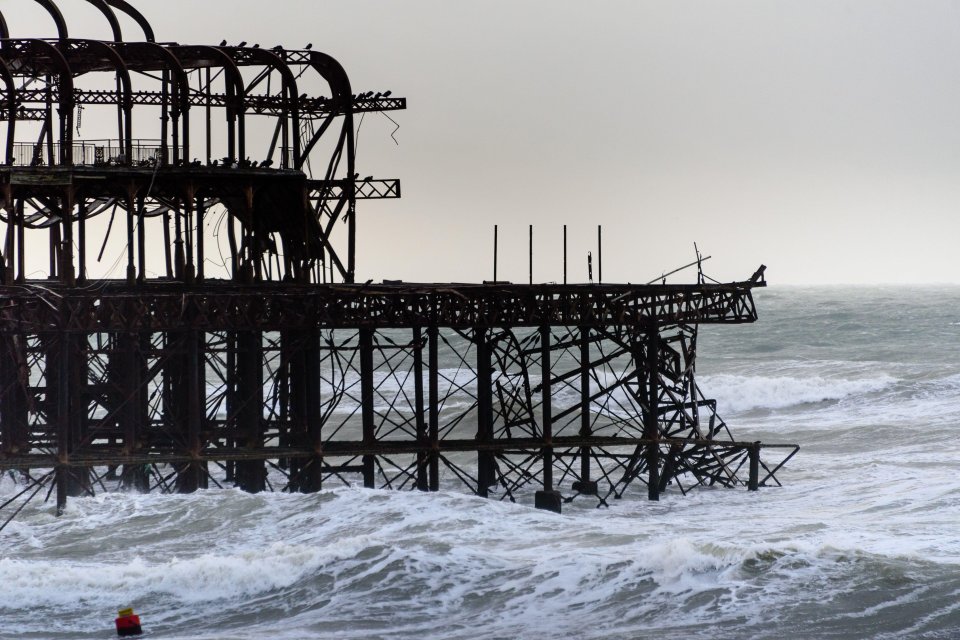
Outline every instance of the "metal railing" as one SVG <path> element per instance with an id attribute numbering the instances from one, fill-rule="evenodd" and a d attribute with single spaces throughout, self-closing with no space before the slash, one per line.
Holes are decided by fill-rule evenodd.
<path id="1" fill-rule="evenodd" d="M 132 141 L 131 157 L 127 159 L 124 147 L 119 140 L 88 140 L 73 142 L 72 147 L 73 165 L 102 166 L 151 166 L 156 163 L 166 164 L 173 155 L 173 148 L 168 145 L 165 158 L 163 148 L 159 140 L 139 139 Z M 61 164 L 61 146 L 58 142 L 53 145 L 15 142 L 13 146 L 13 162 L 15 166 L 45 166 Z"/>

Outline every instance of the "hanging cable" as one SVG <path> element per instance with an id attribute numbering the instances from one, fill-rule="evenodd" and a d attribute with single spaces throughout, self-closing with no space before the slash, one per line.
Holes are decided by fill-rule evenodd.
<path id="1" fill-rule="evenodd" d="M 396 121 L 386 114 L 386 112 L 380 111 L 379 113 L 385 117 L 396 126 L 390 135 L 396 145 L 400 145 L 395 136 L 395 133 L 399 130 L 400 126 Z"/>

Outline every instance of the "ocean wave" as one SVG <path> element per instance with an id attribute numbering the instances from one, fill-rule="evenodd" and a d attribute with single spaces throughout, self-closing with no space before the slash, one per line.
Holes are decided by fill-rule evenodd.
<path id="1" fill-rule="evenodd" d="M 849 397 L 877 392 L 889 388 L 898 381 L 887 374 L 870 378 L 846 379 L 836 379 L 819 376 L 800 377 L 784 376 L 747 376 L 727 374 L 700 377 L 701 387 L 706 395 L 717 399 L 721 411 L 743 412 L 758 409 L 781 409 L 798 405 L 842 400 Z"/>

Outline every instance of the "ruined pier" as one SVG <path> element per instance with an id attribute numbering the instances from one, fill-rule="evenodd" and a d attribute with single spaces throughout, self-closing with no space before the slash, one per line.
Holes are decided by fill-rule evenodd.
<path id="1" fill-rule="evenodd" d="M 312 492 L 336 483 L 428 491 L 460 487 L 478 495 L 530 502 L 558 512 L 564 500 L 589 500 L 601 505 L 634 493 L 654 500 L 669 487 L 779 485 L 775 474 L 798 447 L 737 441 L 695 379 L 698 325 L 755 322 L 754 288 L 764 286 L 763 267 L 743 282 L 679 284 L 356 283 L 357 201 L 401 196 L 398 179 L 359 178 L 355 156 L 355 113 L 404 109 L 407 102 L 387 91 L 354 93 L 342 66 L 318 50 L 251 46 L 158 44 L 145 17 L 123 0 L 87 0 L 113 29 L 113 41 L 75 39 L 54 2 L 37 0 L 50 16 L 56 38 L 13 38 L 0 14 L 0 128 L 6 160 L 0 168 L 0 354 L 0 468 L 18 482 L 0 511 L 1 524 L 34 499 L 52 499 L 61 513 L 69 497 L 117 489 L 178 492 L 233 485 L 243 489 Z M 135 42 L 123 39 L 130 23 L 139 30 Z M 104 134 L 80 139 L 82 125 Z M 36 255 L 45 256 L 37 277 Z"/>

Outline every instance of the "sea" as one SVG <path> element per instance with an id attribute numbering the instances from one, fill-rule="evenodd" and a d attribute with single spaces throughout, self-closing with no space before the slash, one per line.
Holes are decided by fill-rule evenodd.
<path id="1" fill-rule="evenodd" d="M 611 502 L 609 509 L 574 500 L 559 514 L 536 510 L 528 503 L 481 499 L 451 488 L 433 494 L 337 486 L 309 495 L 214 489 L 187 495 L 108 493 L 71 500 L 59 519 L 51 503 L 32 502 L 0 535 L 0 638 L 112 638 L 118 609 L 133 606 L 149 639 L 327 639 L 768 638 L 960 638 L 960 286 L 772 287 L 757 292 L 758 323 L 700 328 L 698 380 L 738 440 L 800 444 L 801 450 L 777 475 L 783 487 L 695 489 L 685 495 L 671 486 L 656 503 L 635 497 Z"/>

